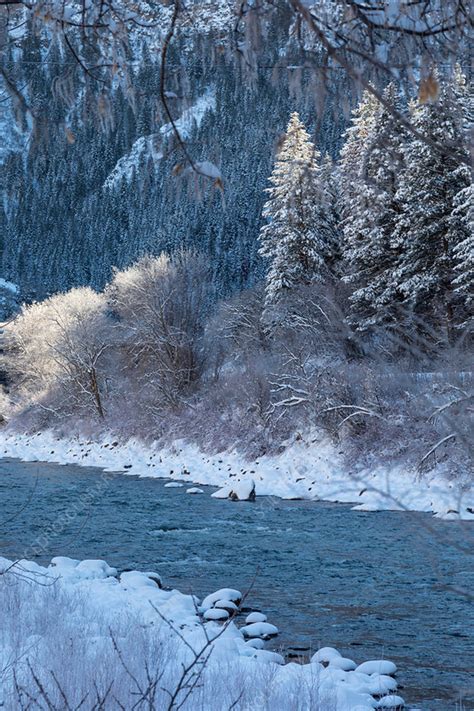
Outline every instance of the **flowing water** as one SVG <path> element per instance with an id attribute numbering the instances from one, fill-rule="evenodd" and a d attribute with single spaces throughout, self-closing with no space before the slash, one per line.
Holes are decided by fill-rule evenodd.
<path id="1" fill-rule="evenodd" d="M 272 645 L 290 657 L 306 656 L 320 646 L 334 646 L 357 662 L 373 658 L 391 658 L 399 667 L 398 679 L 401 692 L 411 707 L 427 711 L 474 710 L 473 599 L 466 592 L 474 594 L 474 526 L 468 523 L 439 521 L 420 513 L 383 512 L 369 513 L 350 511 L 350 506 L 260 497 L 253 503 L 211 499 L 212 487 L 203 487 L 205 495 L 188 495 L 185 488 L 165 488 L 165 480 L 105 474 L 98 469 L 4 460 L 0 460 L 0 555 L 10 558 L 27 557 L 42 563 L 59 554 L 77 558 L 103 558 L 120 570 L 133 568 L 159 571 L 166 585 L 201 596 L 221 587 L 251 588 L 245 605 L 264 611 L 281 632 Z"/>

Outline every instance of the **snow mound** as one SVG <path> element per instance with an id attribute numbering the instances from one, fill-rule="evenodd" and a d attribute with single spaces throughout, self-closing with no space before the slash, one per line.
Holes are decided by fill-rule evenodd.
<path id="1" fill-rule="evenodd" d="M 161 579 L 159 575 L 155 573 L 132 571 L 124 572 L 120 575 L 120 582 L 126 589 L 139 589 L 145 587 L 149 587 L 154 588 L 158 586 L 160 589 L 162 586 Z"/>
<path id="2" fill-rule="evenodd" d="M 267 616 L 261 612 L 255 611 L 247 615 L 246 620 L 246 624 L 250 624 L 254 623 L 265 622 L 267 621 Z"/>
<path id="3" fill-rule="evenodd" d="M 404 707 L 405 703 L 403 698 L 397 695 L 389 695 L 385 696 L 376 702 L 376 708 L 393 709 L 399 709 Z"/>
<path id="4" fill-rule="evenodd" d="M 229 617 L 229 612 L 224 609 L 211 608 L 211 609 L 205 611 L 203 615 L 204 619 L 210 621 L 226 621 Z"/>
<path id="5" fill-rule="evenodd" d="M 203 494 L 204 492 L 204 490 L 198 487 L 191 487 L 186 490 L 186 493 L 191 494 Z"/>
<path id="6" fill-rule="evenodd" d="M 270 623 L 264 622 L 256 622 L 245 626 L 240 629 L 241 633 L 245 635 L 244 636 L 253 638 L 256 637 L 262 638 L 266 638 L 278 635 L 278 628 Z"/>
<path id="7" fill-rule="evenodd" d="M 214 607 L 219 609 L 223 609 L 226 610 L 231 613 L 237 612 L 239 609 L 238 607 L 233 601 L 229 600 L 220 600 L 215 603 Z"/>
<path id="8" fill-rule="evenodd" d="M 78 574 L 81 578 L 93 580 L 94 579 L 104 579 L 110 577 L 116 577 L 118 573 L 117 569 L 110 566 L 103 560 L 95 560 L 94 559 L 81 561 L 77 566 L 73 567 L 74 573 Z M 68 569 L 61 568 L 61 575 Z"/>
<path id="9" fill-rule="evenodd" d="M 352 671 L 356 669 L 356 663 L 351 659 L 340 656 L 333 656 L 329 661 L 330 668 L 334 668 L 339 669 L 345 671 Z"/>
<path id="10" fill-rule="evenodd" d="M 168 482 L 163 486 L 166 488 L 182 488 L 184 485 L 182 483 L 172 481 L 174 482 Z"/>
<path id="11" fill-rule="evenodd" d="M 255 659 L 260 662 L 269 663 L 273 663 L 282 665 L 286 662 L 281 654 L 267 650 L 262 649 L 253 650 L 253 653 L 249 655 L 252 659 Z"/>
<path id="12" fill-rule="evenodd" d="M 201 611 L 205 611 L 213 607 L 218 602 L 229 601 L 238 605 L 242 598 L 242 593 L 236 589 L 224 588 L 216 591 L 217 592 L 212 593 L 205 597 L 201 604 Z"/>
<path id="13" fill-rule="evenodd" d="M 394 674 L 397 670 L 396 666 L 393 662 L 386 660 L 371 660 L 363 663 L 356 667 L 356 672 L 367 674 L 390 675 Z"/>
<path id="14" fill-rule="evenodd" d="M 253 479 L 249 479 L 247 480 L 237 481 L 230 485 L 223 487 L 211 495 L 212 497 L 221 499 L 228 498 L 234 501 L 254 501 L 256 497 L 255 483 Z"/>
<path id="15" fill-rule="evenodd" d="M 338 650 L 334 648 L 330 647 L 323 647 L 318 650 L 311 658 L 311 662 L 319 662 L 328 663 L 332 660 L 337 657 L 338 658 L 342 656 Z"/>

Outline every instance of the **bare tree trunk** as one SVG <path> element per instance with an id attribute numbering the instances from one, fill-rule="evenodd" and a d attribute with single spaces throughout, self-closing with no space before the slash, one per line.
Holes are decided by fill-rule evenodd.
<path id="1" fill-rule="evenodd" d="M 94 366 L 90 372 L 90 378 L 92 391 L 97 409 L 99 416 L 103 419 L 105 414 L 103 409 L 101 396 L 97 378 L 96 370 Z"/>

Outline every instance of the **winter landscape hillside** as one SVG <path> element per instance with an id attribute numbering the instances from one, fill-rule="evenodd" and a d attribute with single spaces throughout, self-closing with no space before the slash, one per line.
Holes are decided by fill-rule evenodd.
<path id="1" fill-rule="evenodd" d="M 461 0 L 410 3 L 340 0 L 235 3 L 230 0 L 0 2 L 0 312 L 1 316 L 0 481 L 0 707 L 8 709 L 186 709 L 358 711 L 381 708 L 441 711 L 474 709 L 472 623 L 474 488 L 472 335 L 474 296 L 472 152 L 472 18 Z"/>

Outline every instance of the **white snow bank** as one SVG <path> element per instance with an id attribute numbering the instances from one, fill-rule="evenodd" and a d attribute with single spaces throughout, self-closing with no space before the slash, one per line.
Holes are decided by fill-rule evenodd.
<path id="1" fill-rule="evenodd" d="M 366 692 L 361 681 L 376 683 L 376 679 L 367 675 L 314 664 L 285 664 L 281 654 L 263 649 L 262 640 L 247 642 L 232 620 L 201 621 L 196 610 L 197 599 L 176 590 L 162 590 L 153 580 L 158 574 L 138 571 L 118 572 L 104 561 L 79 561 L 58 555 L 47 568 L 29 561 L 12 562 L 0 557 L 0 598 L 2 602 L 2 623 L 0 627 L 0 706 L 18 708 L 18 687 L 23 688 L 24 698 L 34 697 L 40 703 L 42 698 L 37 681 L 48 695 L 50 708 L 65 708 L 65 697 L 70 708 L 79 707 L 81 699 L 94 689 L 100 694 L 109 693 L 111 701 L 102 708 L 132 708 L 137 699 L 137 687 L 147 690 L 156 678 L 153 708 L 167 708 L 171 694 L 178 690 L 183 669 L 203 650 L 204 665 L 198 665 L 202 673 L 185 707 L 219 711 L 225 708 L 246 711 L 250 708 L 271 708 L 277 711 L 288 711 L 288 699 L 297 699 L 299 708 L 311 708 L 316 697 L 321 709 L 336 708 L 340 711 L 371 711 L 375 708 L 394 708 L 394 704 L 400 705 L 400 698 L 392 695 L 378 699 L 380 692 Z M 241 593 L 228 587 L 211 594 L 202 602 L 211 605 L 221 600 L 238 600 Z M 177 703 L 182 702 L 194 678 L 190 677 L 177 695 Z M 250 625 L 264 632 L 276 628 L 263 622 Z M 225 611 L 209 606 L 211 617 Z"/>
<path id="2" fill-rule="evenodd" d="M 413 510 L 431 512 L 442 518 L 460 518 L 474 521 L 474 485 L 466 482 L 464 486 L 447 479 L 441 467 L 428 473 L 421 480 L 402 467 L 386 468 L 382 467 L 350 473 L 337 450 L 326 438 L 314 433 L 289 444 L 281 454 L 263 457 L 251 462 L 245 461 L 238 452 L 232 451 L 213 456 L 203 453 L 198 447 L 178 441 L 168 448 L 145 444 L 135 438 L 114 447 L 112 437 L 103 437 L 100 441 L 91 442 L 77 438 L 65 439 L 50 431 L 33 435 L 18 435 L 8 428 L 0 432 L 0 454 L 26 461 L 36 460 L 101 467 L 108 471 L 122 471 L 133 475 L 159 477 L 226 488 L 227 495 L 235 486 L 236 479 L 249 487 L 254 481 L 259 495 L 271 495 L 289 499 L 298 498 L 353 503 L 358 510 Z"/>

